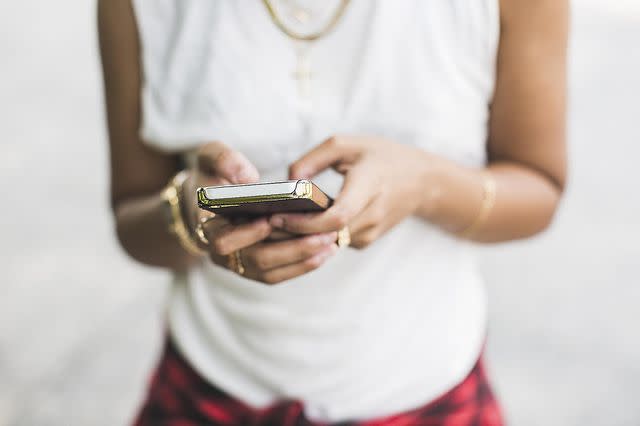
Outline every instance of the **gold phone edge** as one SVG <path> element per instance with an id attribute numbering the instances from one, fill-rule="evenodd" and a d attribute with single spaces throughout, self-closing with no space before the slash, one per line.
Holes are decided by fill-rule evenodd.
<path id="1" fill-rule="evenodd" d="M 288 193 L 242 197 L 210 200 L 206 195 L 206 188 L 202 187 L 197 188 L 197 198 L 199 206 L 214 209 L 239 206 L 243 204 L 290 200 L 293 199 L 313 199 L 314 192 L 312 183 L 307 180 L 297 180 L 294 192 Z"/>

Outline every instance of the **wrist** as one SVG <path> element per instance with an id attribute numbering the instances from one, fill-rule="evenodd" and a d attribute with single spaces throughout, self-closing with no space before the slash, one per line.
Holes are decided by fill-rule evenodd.
<path id="1" fill-rule="evenodd" d="M 194 172 L 186 172 L 188 175 L 180 187 L 181 209 L 185 224 L 191 235 L 193 235 L 198 219 L 198 212 L 196 207 L 195 209 L 196 201 L 195 192 L 196 188 Z"/>
<path id="2" fill-rule="evenodd" d="M 181 171 L 172 178 L 167 186 L 162 193 L 162 198 L 168 207 L 170 213 L 169 232 L 174 235 L 182 247 L 190 254 L 194 256 L 199 256 L 205 253 L 198 245 L 189 224 L 190 220 L 187 216 L 191 215 L 185 213 L 193 211 L 185 205 L 184 192 L 184 184 L 189 178 L 189 173 L 185 171 Z"/>
<path id="3" fill-rule="evenodd" d="M 420 190 L 418 198 L 419 202 L 417 212 L 423 218 L 431 222 L 438 222 L 437 218 L 439 217 L 446 191 L 446 178 L 448 174 L 449 164 L 444 160 L 425 152 L 420 162 L 422 166 L 420 174 Z"/>

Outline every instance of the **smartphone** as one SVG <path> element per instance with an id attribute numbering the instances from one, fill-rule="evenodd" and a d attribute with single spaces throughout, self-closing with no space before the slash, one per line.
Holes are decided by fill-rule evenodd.
<path id="1" fill-rule="evenodd" d="M 254 184 L 230 185 L 203 187 L 197 189 L 197 200 L 200 208 L 218 214 L 231 217 L 250 217 L 281 213 L 320 212 L 330 207 L 334 200 L 309 180 L 302 179 L 277 182 L 260 183 Z"/>

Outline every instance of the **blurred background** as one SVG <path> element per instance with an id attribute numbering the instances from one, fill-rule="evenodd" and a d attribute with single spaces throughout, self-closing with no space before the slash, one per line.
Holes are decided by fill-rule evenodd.
<path id="1" fill-rule="evenodd" d="M 167 286 L 167 274 L 135 265 L 117 248 L 108 203 L 107 149 L 96 38 L 94 1 L 78 0 L 55 2 L 23 0 L 0 2 L 0 324 L 0 426 L 111 426 L 128 424 L 140 401 L 163 334 L 162 308 Z M 481 249 L 492 306 L 487 360 L 511 425 L 640 426 L 640 246 L 640 50 L 640 0 L 574 0 L 570 60 L 570 121 L 571 183 L 553 230 L 536 240 Z"/>

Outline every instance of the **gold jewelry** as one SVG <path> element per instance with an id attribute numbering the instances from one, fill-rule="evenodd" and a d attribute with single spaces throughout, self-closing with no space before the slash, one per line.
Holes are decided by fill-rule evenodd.
<path id="1" fill-rule="evenodd" d="M 233 271 L 242 276 L 245 272 L 245 268 L 241 256 L 241 250 L 237 250 L 228 256 L 228 268 Z"/>
<path id="2" fill-rule="evenodd" d="M 351 242 L 351 235 L 348 226 L 345 226 L 345 227 L 338 231 L 337 242 L 338 247 L 340 248 L 344 248 L 349 246 Z"/>
<path id="3" fill-rule="evenodd" d="M 286 35 L 294 40 L 305 41 L 314 41 L 322 37 L 331 31 L 339 21 L 343 15 L 350 1 L 351 0 L 341 0 L 336 11 L 326 26 L 318 31 L 309 35 L 305 35 L 297 33 L 286 26 L 274 8 L 270 0 L 262 0 L 274 24 Z"/>
<path id="4" fill-rule="evenodd" d="M 196 226 L 194 231 L 197 238 L 199 242 L 205 246 L 209 246 L 210 242 L 204 231 L 204 225 L 217 217 L 214 213 L 213 216 L 205 217 L 200 218 Z"/>
<path id="5" fill-rule="evenodd" d="M 205 253 L 197 244 L 191 235 L 187 227 L 183 216 L 181 202 L 181 189 L 189 174 L 183 170 L 174 176 L 162 192 L 162 199 L 166 202 L 169 207 L 170 212 L 169 231 L 176 236 L 179 243 L 189 254 L 196 256 L 200 256 Z"/>
<path id="6" fill-rule="evenodd" d="M 479 229 L 486 221 L 494 207 L 496 201 L 497 187 L 496 181 L 490 173 L 486 172 L 483 175 L 483 194 L 481 206 L 478 214 L 472 223 L 460 232 L 457 235 L 464 238 L 468 238 L 476 234 Z"/>
<path id="7" fill-rule="evenodd" d="M 350 1 L 351 0 L 341 0 L 339 5 L 327 24 L 317 32 L 306 35 L 300 34 L 287 27 L 273 6 L 271 0 L 262 0 L 272 20 L 278 29 L 279 29 L 296 43 L 295 49 L 297 58 L 296 63 L 296 69 L 292 74 L 293 78 L 297 81 L 299 94 L 304 101 L 304 105 L 308 108 L 310 104 L 311 84 L 311 79 L 313 75 L 309 55 L 309 50 L 311 42 L 315 41 L 327 34 L 335 27 L 343 15 Z M 301 22 L 304 20 L 297 19 Z"/>

